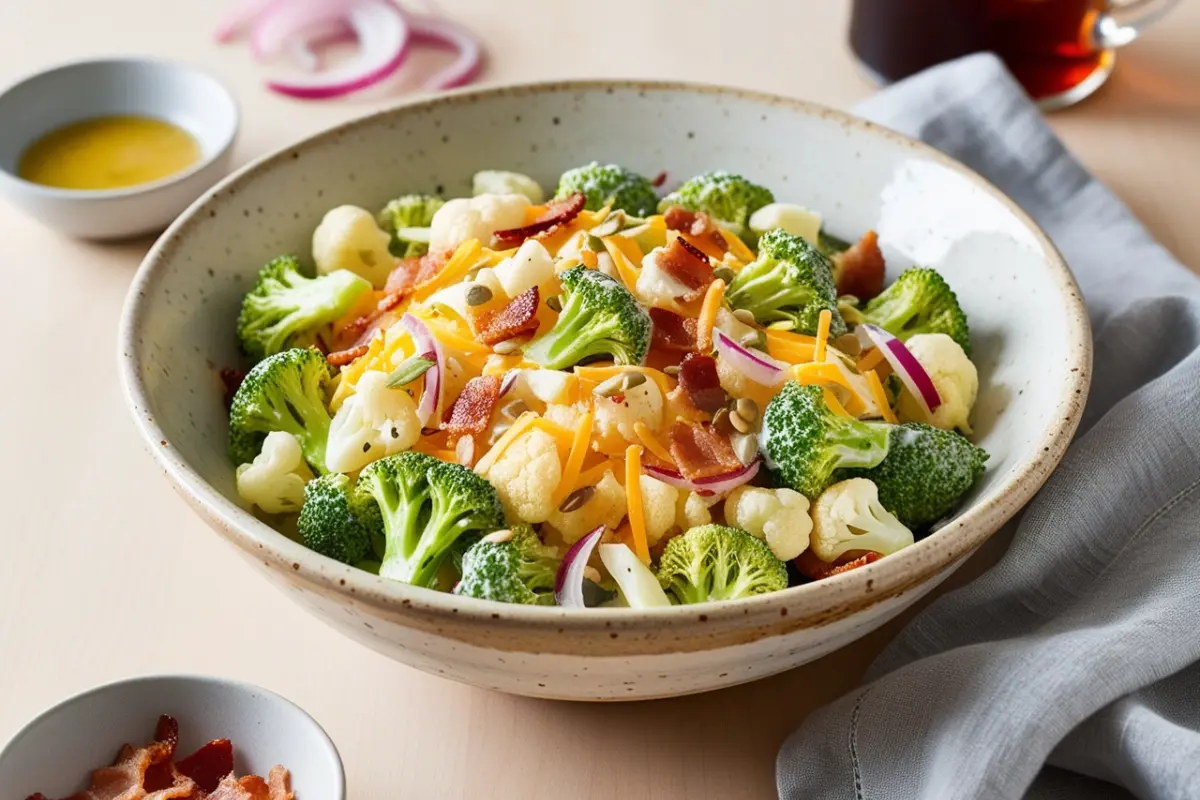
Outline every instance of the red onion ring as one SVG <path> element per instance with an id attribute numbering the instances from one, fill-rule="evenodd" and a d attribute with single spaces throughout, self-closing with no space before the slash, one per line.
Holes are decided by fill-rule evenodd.
<path id="1" fill-rule="evenodd" d="M 452 64 L 431 76 L 425 83 L 424 88 L 433 91 L 454 88 L 468 83 L 479 74 L 483 65 L 483 50 L 477 39 L 466 29 L 451 21 L 433 16 L 408 14 L 408 19 L 414 38 L 422 42 L 449 47 L 457 50 L 458 56 Z"/>
<path id="2" fill-rule="evenodd" d="M 873 324 L 863 323 L 855 329 L 861 343 L 877 347 L 914 398 L 929 417 L 941 404 L 941 399 L 934 383 L 924 368 L 902 341 L 887 331 Z"/>
<path id="3" fill-rule="evenodd" d="M 435 364 L 423 375 L 423 391 L 417 411 L 417 415 L 422 427 L 428 427 L 431 421 L 437 416 L 442 405 L 442 398 L 445 370 L 445 357 L 440 344 L 425 323 L 411 313 L 406 313 L 399 322 L 412 336 L 417 350 L 425 354 L 433 353 Z"/>
<path id="4" fill-rule="evenodd" d="M 762 460 L 757 457 L 750 464 L 731 473 L 693 480 L 686 479 L 679 471 L 643 464 L 643 472 L 662 482 L 679 489 L 695 492 L 702 495 L 724 494 L 752 480 L 758 473 Z"/>
<path id="5" fill-rule="evenodd" d="M 713 338 L 716 349 L 720 355 L 731 367 L 750 380 L 765 386 L 772 387 L 782 383 L 788 378 L 787 365 L 762 352 L 754 352 L 740 345 L 722 331 L 714 327 Z"/>
<path id="6" fill-rule="evenodd" d="M 605 525 L 600 525 L 581 538 L 570 548 L 560 564 L 555 578 L 555 597 L 558 605 L 567 608 L 586 608 L 583 593 L 584 570 L 591 555 L 605 530 Z"/>

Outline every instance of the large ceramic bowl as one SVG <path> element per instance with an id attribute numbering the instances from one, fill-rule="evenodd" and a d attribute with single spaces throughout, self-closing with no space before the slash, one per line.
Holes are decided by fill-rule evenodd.
<path id="1" fill-rule="evenodd" d="M 677 84 L 582 82 L 465 91 L 384 111 L 327 131 L 254 163 L 217 186 L 178 219 L 147 256 L 132 287 L 121 330 L 120 359 L 128 399 L 138 426 L 170 480 L 201 515 L 268 578 L 316 616 L 360 642 L 416 668 L 480 686 L 546 698 L 639 699 L 699 692 L 760 678 L 817 658 L 881 625 L 937 585 L 1032 496 L 1058 462 L 1076 426 L 1089 383 L 1090 341 L 1086 317 L 1070 272 L 1044 234 L 1013 202 L 967 168 L 921 144 L 844 114 L 804 102 L 740 91 Z M 402 191 L 470 194 L 469 177 L 482 167 L 524 171 L 552 186 L 561 170 L 592 159 L 614 161 L 650 175 L 664 169 L 677 178 L 716 168 L 733 170 L 773 188 L 779 197 L 823 211 L 830 231 L 850 238 L 871 227 L 878 231 L 892 275 L 913 263 L 935 267 L 947 277 L 969 315 L 982 388 L 974 414 L 977 439 L 992 455 L 985 476 L 955 518 L 931 536 L 888 558 L 827 580 L 744 601 L 649 610 L 573 610 L 493 604 L 390 582 L 319 556 L 260 522 L 239 501 L 225 450 L 226 422 L 216 368 L 237 363 L 234 324 L 239 303 L 261 263 L 282 252 L 307 252 L 312 231 L 327 209 L 346 202 L 375 208 Z"/>

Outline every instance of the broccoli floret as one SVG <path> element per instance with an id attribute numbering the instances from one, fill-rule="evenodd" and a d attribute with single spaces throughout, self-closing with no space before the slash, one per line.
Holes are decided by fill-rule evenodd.
<path id="1" fill-rule="evenodd" d="M 309 482 L 305 487 L 303 504 L 298 522 L 299 539 L 307 547 L 321 554 L 347 564 L 356 564 L 369 557 L 377 539 L 382 540 L 383 524 L 378 506 L 366 495 L 356 491 L 352 480 L 344 474 L 330 473 Z"/>
<path id="2" fill-rule="evenodd" d="M 755 184 L 741 176 L 723 171 L 714 171 L 691 178 L 677 189 L 664 197 L 658 204 L 658 210 L 664 211 L 671 206 L 677 206 L 696 212 L 705 212 L 726 227 L 744 238 L 753 236 L 748 227 L 749 217 L 760 208 L 775 201 L 773 193 L 764 187 Z"/>
<path id="3" fill-rule="evenodd" d="M 691 528 L 684 534 L 670 539 L 660 559 L 657 575 L 661 586 L 681 604 L 686 604 L 737 599 L 782 590 L 788 583 L 786 566 L 772 552 L 767 544 L 741 529 L 713 524 Z"/>
<path id="4" fill-rule="evenodd" d="M 524 355 L 547 369 L 565 369 L 595 355 L 611 355 L 616 364 L 641 364 L 648 350 L 651 336 L 651 321 L 648 313 L 622 284 L 605 274 L 581 265 L 563 271 L 559 276 L 563 291 L 562 309 L 553 328 L 530 344 Z"/>
<path id="5" fill-rule="evenodd" d="M 881 327 L 903 341 L 914 335 L 925 333 L 944 333 L 954 339 L 969 357 L 971 351 L 967 318 L 951 288 L 939 273 L 932 269 L 914 267 L 903 272 L 895 282 L 867 304 L 862 310 L 864 321 Z"/>
<path id="6" fill-rule="evenodd" d="M 426 195 L 413 194 L 399 197 L 389 202 L 377 215 L 377 222 L 380 228 L 392 235 L 389 248 L 393 255 L 403 258 L 422 256 L 428 251 L 430 239 L 429 229 L 434 215 L 444 204 L 443 200 L 437 197 Z"/>
<path id="7" fill-rule="evenodd" d="M 739 272 L 730 286 L 726 296 L 733 308 L 751 311 L 758 323 L 764 325 L 783 321 L 792 322 L 793 330 L 815 335 L 821 311 L 828 309 L 832 314 L 830 336 L 837 337 L 846 332 L 846 325 L 839 311 L 832 267 L 829 260 L 803 238 L 775 228 L 760 239 L 757 259 Z"/>
<path id="8" fill-rule="evenodd" d="M 907 423 L 891 429 L 887 456 L 876 466 L 869 469 L 853 470 L 849 474 L 870 479 L 877 485 L 881 504 L 909 528 L 923 528 L 946 516 L 982 474 L 989 454 L 959 434 L 919 423 Z"/>
<path id="9" fill-rule="evenodd" d="M 260 270 L 255 287 L 244 297 L 237 325 L 238 338 L 246 354 L 257 361 L 295 345 L 302 334 L 308 333 L 344 315 L 363 294 L 371 290 L 371 282 L 345 269 L 312 278 L 305 277 L 295 256 L 281 256 L 270 261 Z"/>
<path id="10" fill-rule="evenodd" d="M 553 605 L 555 579 L 559 563 L 555 548 L 544 546 L 530 525 L 521 525 L 512 527 L 513 535 L 508 541 L 496 543 L 483 540 L 476 543 L 463 556 L 461 568 L 462 579 L 454 590 L 455 594 L 507 603 Z"/>
<path id="11" fill-rule="evenodd" d="M 658 200 L 653 186 L 647 178 L 616 164 L 602 165 L 594 161 L 589 164 L 566 171 L 561 176 L 555 197 L 561 198 L 577 192 L 585 194 L 586 200 L 585 209 L 596 211 L 609 205 L 614 211 L 618 209 L 637 217 L 653 214 Z"/>
<path id="12" fill-rule="evenodd" d="M 789 381 L 768 405 L 763 416 L 760 444 L 777 483 L 814 499 L 832 482 L 838 469 L 874 467 L 883 461 L 888 451 L 888 424 L 870 423 L 838 416 L 826 404 L 822 387 Z"/>
<path id="13" fill-rule="evenodd" d="M 229 415 L 229 453 L 235 464 L 252 462 L 267 434 L 273 431 L 282 431 L 293 434 L 300 443 L 306 461 L 320 473 L 326 473 L 325 452 L 331 418 L 326 407 L 327 384 L 332 379 L 332 372 L 323 355 L 315 349 L 293 348 L 268 357 L 253 367 L 236 392 Z"/>
<path id="14" fill-rule="evenodd" d="M 817 247 L 828 259 L 847 250 L 851 247 L 851 243 L 837 237 L 829 233 L 823 229 L 819 231 L 818 238 Z"/>
<path id="15" fill-rule="evenodd" d="M 503 524 L 503 515 L 498 495 L 490 483 L 465 467 L 412 451 L 407 451 L 372 463 L 361 472 L 357 489 L 374 499 L 383 516 L 384 550 L 379 574 L 386 578 L 431 588 L 436 584 L 439 570 L 461 537 L 490 532 Z"/>

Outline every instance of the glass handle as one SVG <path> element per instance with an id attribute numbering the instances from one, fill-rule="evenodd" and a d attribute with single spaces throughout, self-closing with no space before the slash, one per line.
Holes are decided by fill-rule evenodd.
<path id="1" fill-rule="evenodd" d="M 1091 32 L 1093 46 L 1097 49 L 1106 49 L 1120 47 L 1135 40 L 1145 28 L 1165 15 L 1180 0 L 1110 0 L 1107 10 L 1098 14 Z"/>

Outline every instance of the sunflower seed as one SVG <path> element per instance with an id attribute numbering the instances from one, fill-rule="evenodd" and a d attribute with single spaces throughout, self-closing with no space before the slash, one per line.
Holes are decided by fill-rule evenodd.
<path id="1" fill-rule="evenodd" d="M 515 353 L 521 349 L 521 344 L 515 340 L 509 339 L 497 343 L 492 346 L 493 353 L 504 355 L 509 355 Z"/>
<path id="2" fill-rule="evenodd" d="M 830 345 L 849 356 L 858 356 L 861 352 L 861 344 L 856 335 L 852 333 L 848 333 L 830 341 Z"/>
<path id="3" fill-rule="evenodd" d="M 753 313 L 747 309 L 742 309 L 740 308 L 733 311 L 733 316 L 740 321 L 746 324 L 751 325 L 757 324 Z"/>
<path id="4" fill-rule="evenodd" d="M 584 578 L 593 582 L 598 584 L 601 580 L 601 576 L 598 570 L 589 565 L 584 567 L 583 574 Z"/>
<path id="5" fill-rule="evenodd" d="M 546 301 L 546 306 L 557 313 L 562 311 L 562 304 L 559 296 L 549 296 Z"/>
<path id="6" fill-rule="evenodd" d="M 492 291 L 487 287 L 481 284 L 475 284 L 469 288 L 466 294 L 466 300 L 468 305 L 473 307 L 482 305 L 490 301 L 493 296 Z"/>
<path id="7" fill-rule="evenodd" d="M 736 456 L 743 465 L 748 465 L 753 461 L 758 452 L 758 446 L 757 437 L 753 434 L 735 434 L 731 439 L 732 447 Z"/>
<path id="8" fill-rule="evenodd" d="M 606 379 L 595 386 L 593 393 L 601 397 L 611 397 L 622 393 L 624 389 L 622 383 L 624 375 L 615 375 Z"/>
<path id="9" fill-rule="evenodd" d="M 681 371 L 681 367 L 677 365 L 670 365 L 663 368 L 663 373 L 670 376 L 675 376 L 679 375 Z"/>
<path id="10" fill-rule="evenodd" d="M 591 236 L 602 237 L 612 235 L 621 230 L 625 224 L 625 214 L 620 209 L 612 212 L 600 223 L 590 231 Z"/>
<path id="11" fill-rule="evenodd" d="M 570 513 L 576 511 L 588 502 L 596 492 L 595 486 L 588 485 L 580 488 L 571 493 L 559 506 L 558 510 L 563 513 Z"/>
<path id="12" fill-rule="evenodd" d="M 768 325 L 767 328 L 773 330 L 788 331 L 792 330 L 795 326 L 794 320 L 779 320 Z"/>
<path id="13" fill-rule="evenodd" d="M 712 421 L 712 425 L 719 431 L 727 435 L 733 432 L 733 427 L 729 418 L 730 416 L 729 409 L 722 407 L 715 412 Z"/>
<path id="14" fill-rule="evenodd" d="M 481 541 L 497 544 L 507 542 L 513 538 L 514 532 L 510 529 L 500 529 L 482 537 Z"/>
<path id="15" fill-rule="evenodd" d="M 722 281 L 728 285 L 733 282 L 735 275 L 734 271 L 730 268 L 726 266 L 716 267 L 713 273 L 715 278 Z"/>
<path id="16" fill-rule="evenodd" d="M 475 443 L 473 438 L 469 436 L 464 436 L 457 441 L 455 448 L 456 462 L 463 466 L 470 467 L 474 463 L 475 449 Z"/>
<path id="17" fill-rule="evenodd" d="M 751 428 L 750 423 L 746 420 L 736 411 L 731 411 L 728 416 L 729 422 L 736 431 L 745 434 L 750 432 Z"/>
<path id="18" fill-rule="evenodd" d="M 753 399 L 746 397 L 737 399 L 735 409 L 739 416 L 751 424 L 756 421 L 758 417 L 759 411 L 757 403 Z"/>
<path id="19" fill-rule="evenodd" d="M 629 371 L 622 373 L 622 389 L 626 391 L 643 385 L 647 379 L 643 373 Z"/>

